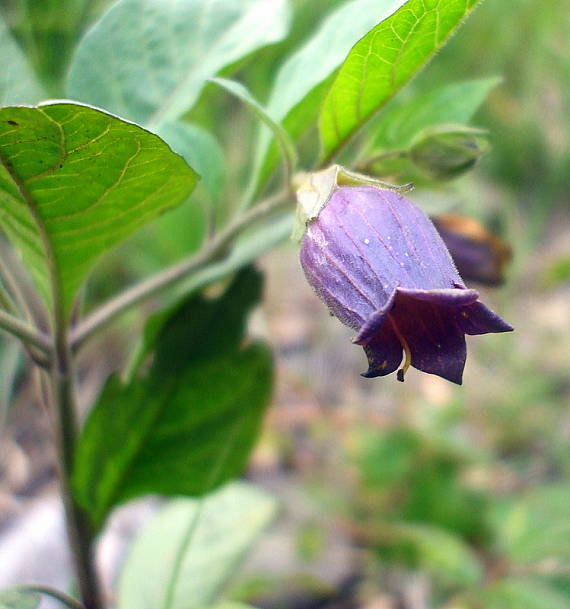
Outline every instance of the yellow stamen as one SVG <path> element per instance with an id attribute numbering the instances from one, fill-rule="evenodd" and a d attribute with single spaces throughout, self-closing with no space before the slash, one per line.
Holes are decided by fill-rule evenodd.
<path id="1" fill-rule="evenodd" d="M 389 314 L 389 318 L 394 331 L 402 346 L 404 351 L 404 364 L 397 372 L 397 380 L 404 383 L 404 378 L 407 371 L 411 364 L 411 352 L 409 346 L 407 342 L 401 333 L 393 317 Z"/>

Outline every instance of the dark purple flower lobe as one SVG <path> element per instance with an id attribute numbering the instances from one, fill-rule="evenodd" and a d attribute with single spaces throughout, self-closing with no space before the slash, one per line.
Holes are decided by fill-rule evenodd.
<path id="1" fill-rule="evenodd" d="M 393 192 L 362 185 L 362 187 L 342 187 L 336 190 L 317 218 L 309 224 L 301 249 L 301 262 L 308 281 L 335 316 L 358 333 L 353 341 L 363 347 L 370 363 L 365 377 L 383 376 L 397 370 L 404 356 L 405 363 L 398 376 L 401 381 L 409 365 L 460 384 L 466 357 L 465 334 L 512 331 L 510 326 L 478 300 L 478 293 L 465 287 L 441 238 L 426 215 L 405 198 Z"/>

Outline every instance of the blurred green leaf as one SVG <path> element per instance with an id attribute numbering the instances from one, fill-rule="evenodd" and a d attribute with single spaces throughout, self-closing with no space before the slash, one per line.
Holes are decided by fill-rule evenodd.
<path id="1" fill-rule="evenodd" d="M 191 193 L 198 179 L 194 171 L 156 136 L 136 126 L 89 107 L 68 103 L 53 103 L 34 108 L 10 107 L 0 110 L 0 191 L 2 228 L 21 250 L 44 296 L 52 303 L 54 298 L 60 299 L 64 314 L 68 312 L 76 291 L 102 253 L 114 246 L 165 211 L 181 204 Z"/>
<path id="2" fill-rule="evenodd" d="M 570 609 L 570 599 L 563 596 L 550 586 L 532 577 L 514 577 L 501 580 L 485 589 L 479 594 L 476 606 L 485 609 Z"/>
<path id="3" fill-rule="evenodd" d="M 0 609 L 36 609 L 39 607 L 41 599 L 37 593 L 23 590 L 16 588 L 0 590 Z"/>
<path id="4" fill-rule="evenodd" d="M 375 25 L 401 7 L 405 0 L 353 0 L 342 5 L 331 13 L 307 42 L 282 65 L 277 74 L 274 87 L 267 105 L 267 111 L 274 120 L 283 124 L 287 131 L 295 141 L 309 128 L 313 125 L 323 98 L 331 82 L 330 78 L 342 62 L 354 44 Z M 277 164 L 278 155 L 275 147 L 270 148 L 271 135 L 264 130 L 260 135 L 256 156 L 256 175 L 257 183 L 264 183 Z"/>
<path id="5" fill-rule="evenodd" d="M 172 149 L 183 157 L 190 166 L 194 168 L 201 178 L 200 184 L 204 186 L 213 201 L 218 200 L 225 181 L 225 163 L 224 152 L 217 139 L 209 132 L 199 126 L 180 121 L 162 123 L 157 130 L 157 134 L 168 143 Z"/>
<path id="6" fill-rule="evenodd" d="M 447 123 L 469 124 L 477 110 L 484 101 L 491 90 L 501 82 L 501 78 L 495 77 L 467 81 L 451 84 L 414 97 L 410 101 L 398 104 L 386 109 L 374 133 L 374 148 L 406 148 L 420 131 L 430 126 Z"/>
<path id="7" fill-rule="evenodd" d="M 0 16 L 0 57 L 2 57 L 3 65 L 0 71 L 0 106 L 19 104 L 33 104 L 39 102 L 45 95 L 34 73 L 16 42 L 12 37 L 4 20 Z"/>
<path id="8" fill-rule="evenodd" d="M 247 88 L 240 83 L 223 78 L 213 78 L 209 81 L 216 84 L 224 89 L 231 94 L 239 99 L 250 108 L 260 121 L 264 123 L 271 131 L 277 142 L 281 150 L 282 155 L 288 165 L 290 173 L 294 169 L 297 159 L 297 153 L 294 145 L 288 134 L 282 126 L 271 118 L 264 107 L 255 99 Z"/>
<path id="9" fill-rule="evenodd" d="M 133 545 L 119 581 L 118 609 L 204 609 L 217 601 L 223 586 L 239 565 L 244 555 L 276 514 L 276 501 L 256 487 L 243 483 L 234 483 L 200 500 L 178 499 L 171 502 L 148 523 Z M 228 602 L 216 605 L 216 609 L 246 609 L 245 605 Z"/>
<path id="10" fill-rule="evenodd" d="M 355 45 L 341 67 L 324 101 L 319 122 L 323 161 L 330 159 L 347 140 L 376 112 L 401 89 L 404 84 L 443 46 L 449 37 L 476 5 L 477 0 L 410 0 L 393 15 L 379 24 Z"/>
<path id="11" fill-rule="evenodd" d="M 262 47 L 279 41 L 287 34 L 289 23 L 289 10 L 287 0 L 193 0 L 186 2 L 171 0 L 152 2 L 145 0 L 119 0 L 95 25 L 82 40 L 73 59 L 67 82 L 67 96 L 102 107 L 139 123 L 154 127 L 163 122 L 176 120 L 196 103 L 206 80 L 222 69 Z"/>
<path id="12" fill-rule="evenodd" d="M 260 343 L 241 344 L 246 316 L 260 293 L 260 276 L 251 269 L 246 269 L 237 276 L 227 292 L 218 299 L 206 300 L 200 296 L 193 296 L 176 309 L 165 319 L 154 318 L 147 336 L 148 344 L 154 346 L 154 361 L 147 375 L 123 385 L 113 376 L 107 383 L 86 424 L 77 449 L 73 483 L 75 495 L 97 526 L 101 526 L 112 507 L 129 499 L 146 494 L 181 495 L 201 495 L 242 473 L 259 431 L 262 417 L 269 400 L 272 382 L 272 361 L 270 351 Z"/>
<path id="13" fill-rule="evenodd" d="M 541 563 L 547 560 L 559 565 L 570 566 L 570 520 L 568 513 L 570 502 L 570 486 L 562 484 L 536 488 L 521 499 L 497 506 L 492 519 L 500 550 L 505 553 L 512 562 L 525 565 Z"/>
<path id="14" fill-rule="evenodd" d="M 393 525 L 386 525 L 386 539 L 377 550 L 386 562 L 399 563 L 411 568 L 424 570 L 442 584 L 449 586 L 468 586 L 473 585 L 480 581 L 482 573 L 480 564 L 468 546 L 457 536 L 437 527 L 410 523 L 397 523 Z M 441 501 L 445 501 L 445 497 L 441 497 Z"/>
<path id="15" fill-rule="evenodd" d="M 59 87 L 61 78 L 68 64 L 69 56 L 82 28 L 85 27 L 89 10 L 93 0 L 8 0 L 0 3 L 0 12 L 4 12 L 7 20 L 35 70 L 50 92 L 50 96 L 62 96 Z M 34 103 L 38 100 L 25 100 L 29 103 Z"/>

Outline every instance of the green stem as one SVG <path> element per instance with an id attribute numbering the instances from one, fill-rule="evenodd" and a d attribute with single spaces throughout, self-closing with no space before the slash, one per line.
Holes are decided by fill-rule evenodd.
<path id="1" fill-rule="evenodd" d="M 84 605 L 79 602 L 68 595 L 60 591 L 45 585 L 28 585 L 18 586 L 18 589 L 27 592 L 37 593 L 51 597 L 70 608 L 71 609 L 85 609 Z"/>
<path id="2" fill-rule="evenodd" d="M 76 440 L 78 433 L 75 402 L 73 364 L 64 326 L 56 316 L 54 360 L 50 376 L 52 393 L 57 419 L 57 440 L 63 499 L 69 540 L 74 560 L 81 597 L 86 609 L 104 609 L 93 560 L 94 533 L 86 514 L 74 500 L 71 484 Z"/>
<path id="3" fill-rule="evenodd" d="M 0 329 L 12 334 L 17 337 L 26 344 L 35 347 L 41 351 L 48 359 L 51 355 L 53 347 L 49 338 L 44 334 L 23 321 L 0 309 Z"/>
<path id="4" fill-rule="evenodd" d="M 256 222 L 269 216 L 289 201 L 287 191 L 281 191 L 242 214 L 203 246 L 201 250 L 178 263 L 129 288 L 103 305 L 85 318 L 72 332 L 70 342 L 74 351 L 80 348 L 86 340 L 107 325 L 117 317 L 141 303 L 159 294 L 225 253 L 226 248 L 242 233 Z"/>

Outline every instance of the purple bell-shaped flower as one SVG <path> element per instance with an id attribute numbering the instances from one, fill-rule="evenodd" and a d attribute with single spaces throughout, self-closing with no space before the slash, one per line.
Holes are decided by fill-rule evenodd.
<path id="1" fill-rule="evenodd" d="M 363 347 L 370 365 L 364 377 L 383 376 L 398 370 L 404 356 L 404 363 L 398 372 L 398 379 L 402 381 L 410 365 L 421 371 L 438 375 L 460 385 L 466 358 L 465 333 L 470 335 L 511 331 L 512 327 L 478 300 L 478 292 L 466 288 L 444 243 L 428 217 L 407 199 L 394 192 L 370 186 L 341 186 L 335 190 L 326 204 L 308 224 L 301 248 L 301 263 L 308 281 L 333 314 L 343 323 L 357 332 L 353 342 Z"/>

